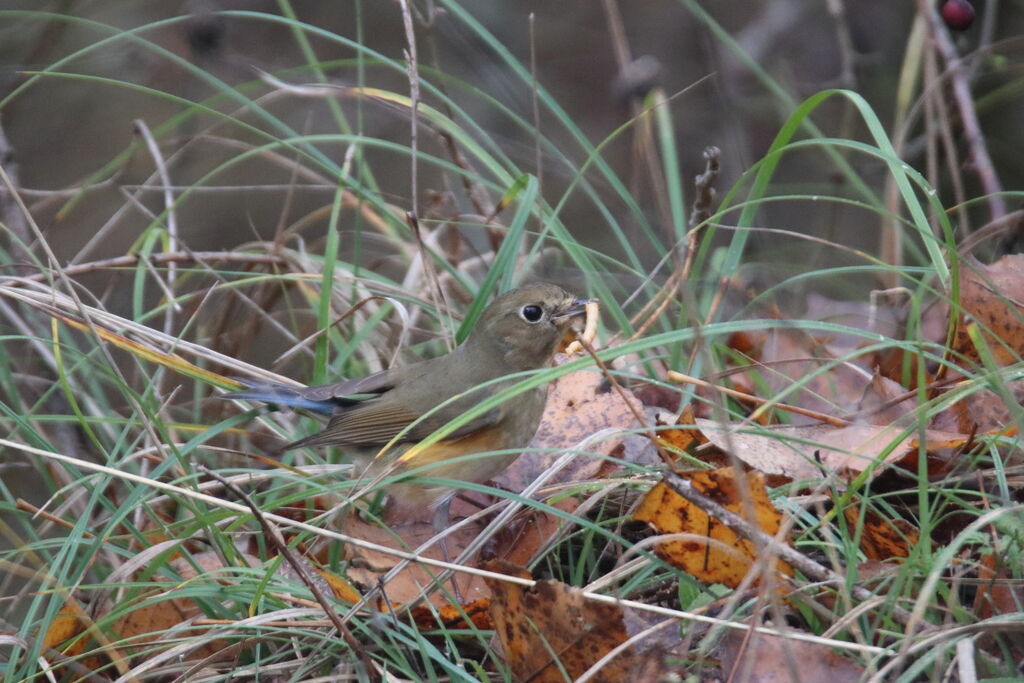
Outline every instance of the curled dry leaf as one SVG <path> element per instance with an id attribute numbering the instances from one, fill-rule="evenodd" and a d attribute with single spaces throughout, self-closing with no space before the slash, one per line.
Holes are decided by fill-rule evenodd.
<path id="1" fill-rule="evenodd" d="M 905 388 L 890 380 L 883 380 L 864 362 L 837 360 L 851 354 L 863 340 L 855 335 L 820 335 L 796 328 L 781 327 L 767 330 L 755 330 L 729 342 L 741 344 L 737 350 L 754 360 L 749 369 L 729 375 L 734 387 L 747 393 L 774 396 L 786 391 L 785 404 L 832 415 L 856 413 L 864 415 L 863 422 L 883 424 L 913 408 L 911 399 L 890 407 L 885 416 L 871 414 L 869 403 L 886 401 L 905 392 Z M 891 335 L 896 333 L 891 309 L 871 308 L 868 304 L 829 300 L 819 295 L 810 295 L 805 319 L 820 320 Z M 789 417 L 794 424 L 813 424 L 813 418 L 793 414 Z"/>
<path id="2" fill-rule="evenodd" d="M 844 478 L 854 476 L 870 467 L 887 463 L 897 463 L 917 450 L 917 430 L 906 436 L 906 429 L 898 425 L 852 425 L 841 427 L 820 424 L 805 426 L 763 426 L 747 424 L 723 424 L 699 418 L 696 422 L 704 434 L 716 447 L 733 454 L 749 466 L 768 474 L 779 474 L 795 479 L 818 479 L 834 474 Z M 926 450 L 932 442 L 946 448 L 952 443 L 965 443 L 969 437 L 959 433 L 925 430 Z"/>
<path id="3" fill-rule="evenodd" d="M 359 593 L 347 580 L 340 576 L 320 568 L 309 565 L 307 560 L 308 568 L 325 583 L 328 591 L 336 598 L 345 602 L 354 603 L 358 601 L 361 597 Z M 288 564 L 282 562 L 282 566 Z"/>
<path id="4" fill-rule="evenodd" d="M 800 330 L 783 328 L 768 331 L 757 358 L 757 364 L 749 371 L 731 376 L 735 384 L 748 392 L 773 396 L 790 389 L 799 382 L 799 386 L 787 395 L 785 403 L 828 414 L 849 413 L 856 409 L 856 403 L 871 381 L 871 372 L 852 363 L 837 363 L 830 354 L 824 341 Z M 805 424 L 811 419 L 794 414 L 791 418 L 798 424 Z M 755 387 L 764 387 L 756 392 Z"/>
<path id="5" fill-rule="evenodd" d="M 867 424 L 882 425 L 890 424 L 902 419 L 913 411 L 916 403 L 913 396 L 909 396 L 907 391 L 898 383 L 893 380 L 882 375 L 876 370 L 864 388 L 856 407 L 856 415 Z"/>
<path id="6" fill-rule="evenodd" d="M 661 534 L 687 533 L 692 536 L 683 540 L 671 540 L 657 544 L 655 550 L 659 557 L 703 581 L 737 587 L 750 569 L 759 553 L 752 542 L 742 538 L 734 531 L 671 489 L 661 481 L 645 495 L 634 515 L 634 519 L 649 523 Z M 697 490 L 734 512 L 746 516 L 742 492 L 733 467 L 683 473 Z M 753 525 L 770 536 L 776 534 L 781 526 L 781 515 L 769 501 L 762 473 L 748 471 L 745 475 L 747 490 L 756 516 Z M 792 570 L 784 563 L 776 561 L 776 568 L 791 576 Z"/>

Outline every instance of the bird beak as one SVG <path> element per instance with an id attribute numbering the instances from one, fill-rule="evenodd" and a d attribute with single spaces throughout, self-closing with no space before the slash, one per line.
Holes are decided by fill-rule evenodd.
<path id="1" fill-rule="evenodd" d="M 597 299 L 573 299 L 564 310 L 552 316 L 554 319 L 558 319 L 577 316 L 585 313 L 586 307 L 589 303 L 596 303 Z"/>

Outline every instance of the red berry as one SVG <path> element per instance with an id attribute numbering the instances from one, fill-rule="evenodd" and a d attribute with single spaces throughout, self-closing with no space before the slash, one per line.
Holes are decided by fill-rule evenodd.
<path id="1" fill-rule="evenodd" d="M 946 0 L 941 8 L 941 15 L 947 26 L 952 30 L 962 31 L 968 29 L 973 22 L 975 15 L 975 10 L 972 4 L 967 0 Z"/>

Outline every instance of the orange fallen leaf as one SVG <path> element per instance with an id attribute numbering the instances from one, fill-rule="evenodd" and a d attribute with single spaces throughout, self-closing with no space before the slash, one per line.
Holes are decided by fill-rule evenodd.
<path id="1" fill-rule="evenodd" d="M 674 428 L 666 429 L 658 429 L 656 433 L 659 440 L 666 446 L 679 452 L 685 452 L 692 446 L 698 443 L 706 442 L 699 430 L 694 429 L 695 419 L 692 404 L 687 404 L 673 423 Z M 658 427 L 668 426 L 667 422 L 663 423 L 660 416 L 657 422 Z"/>
<path id="2" fill-rule="evenodd" d="M 649 523 L 661 534 L 687 533 L 697 537 L 684 540 L 670 540 L 654 546 L 658 556 L 703 581 L 734 587 L 738 586 L 757 558 L 757 548 L 750 542 L 671 489 L 661 481 L 646 494 L 634 515 L 634 519 Z M 684 473 L 696 489 L 732 511 L 745 516 L 742 494 L 733 467 Z M 763 474 L 749 471 L 746 475 L 747 488 L 756 515 L 755 526 L 769 535 L 776 535 L 781 525 L 781 515 L 769 501 Z M 792 575 L 792 570 L 785 564 L 776 560 L 775 565 L 779 571 Z"/>
<path id="3" fill-rule="evenodd" d="M 978 562 L 978 577 L 981 582 L 977 591 L 974 602 L 974 611 L 980 619 L 989 619 L 997 615 L 1020 613 L 1024 608 L 1024 587 L 1014 580 L 1012 568 L 1001 564 L 999 557 L 995 553 L 988 552 L 981 555 Z"/>
<path id="4" fill-rule="evenodd" d="M 64 648 L 59 647 L 70 639 L 83 633 L 92 621 L 75 597 L 69 597 L 45 633 L 43 643 L 45 648 L 52 649 L 58 649 L 64 654 L 70 657 L 78 656 L 84 650 L 86 643 L 85 639 L 80 639 Z"/>
<path id="5" fill-rule="evenodd" d="M 996 618 L 1000 615 L 1018 614 L 1024 610 L 1024 589 L 1015 577 L 1016 571 L 1005 563 L 1005 555 L 1002 559 L 996 553 L 984 552 L 977 560 L 979 585 L 973 604 L 973 612 L 978 619 L 985 620 Z M 1024 644 L 1017 638 L 1000 638 L 994 634 L 982 634 L 977 641 L 977 648 L 997 657 L 1005 657 L 1007 647 L 1017 661 L 1024 656 Z"/>
<path id="6" fill-rule="evenodd" d="M 916 546 L 919 541 L 919 530 L 905 519 L 887 519 L 873 509 L 868 508 L 864 513 L 863 525 L 860 531 L 860 548 L 869 560 L 884 560 L 892 558 L 904 558 L 909 556 L 911 547 Z M 851 527 L 857 527 L 861 520 L 861 509 L 856 505 L 852 505 L 844 510 L 845 517 Z"/>
<path id="7" fill-rule="evenodd" d="M 494 627 L 489 615 L 490 599 L 479 599 L 465 605 L 458 606 L 450 604 L 439 607 L 423 604 L 413 609 L 411 615 L 418 629 L 426 631 L 436 629 L 455 630 L 466 630 L 473 629 L 488 630 Z"/>
<path id="8" fill-rule="evenodd" d="M 346 580 L 342 577 L 317 567 L 308 566 L 317 574 L 324 579 L 330 588 L 335 598 L 350 603 L 355 603 L 359 601 L 361 597 L 358 591 Z"/>

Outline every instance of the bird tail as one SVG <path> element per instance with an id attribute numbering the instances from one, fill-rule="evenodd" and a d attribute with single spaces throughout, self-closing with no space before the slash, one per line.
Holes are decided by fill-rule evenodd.
<path id="1" fill-rule="evenodd" d="M 311 399 L 305 396 L 303 389 L 272 382 L 254 382 L 247 380 L 235 378 L 239 382 L 246 385 L 245 389 L 220 395 L 221 399 L 259 401 L 293 408 L 304 409 L 325 416 L 330 416 L 338 406 L 334 402 Z"/>

